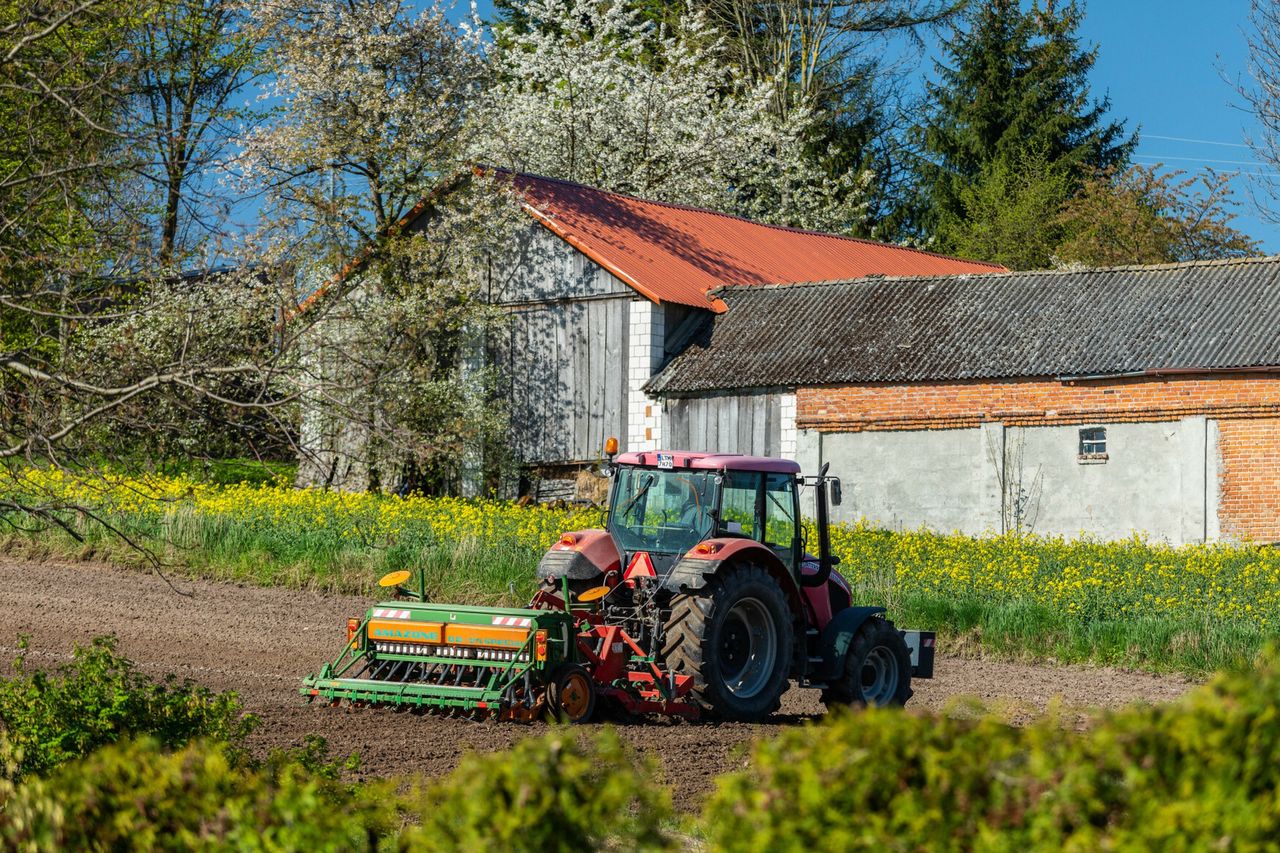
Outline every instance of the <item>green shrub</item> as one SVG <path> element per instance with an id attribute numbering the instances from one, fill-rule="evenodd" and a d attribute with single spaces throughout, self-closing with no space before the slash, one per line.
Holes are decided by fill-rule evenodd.
<path id="1" fill-rule="evenodd" d="M 526 740 L 509 752 L 470 757 L 445 779 L 402 785 L 393 780 L 352 785 L 342 783 L 319 738 L 291 752 L 277 752 L 261 765 L 245 763 L 223 744 L 197 741 L 173 753 L 153 737 L 101 747 L 84 760 L 67 762 L 44 777 L 29 776 L 17 784 L 0 779 L 0 848 L 126 850 L 213 848 L 291 850 L 296 849 L 465 851 L 488 848 L 516 851 L 575 851 L 612 847 L 631 850 L 662 850 L 672 845 L 659 827 L 672 816 L 667 790 L 655 782 L 652 765 L 636 758 L 609 729 L 593 735 L 561 729 L 541 738 Z M 0 737 L 0 767 L 12 754 Z"/>
<path id="2" fill-rule="evenodd" d="M 235 693 L 216 693 L 188 681 L 178 682 L 171 676 L 159 683 L 137 672 L 132 662 L 117 653 L 114 637 L 99 637 L 89 647 L 76 647 L 72 661 L 49 672 L 28 669 L 22 655 L 14 662 L 16 677 L 0 680 L 0 728 L 17 756 L 12 778 L 30 774 L 42 774 L 71 759 L 83 757 L 99 747 L 127 737 L 149 735 L 164 748 L 179 748 L 197 736 L 224 741 L 231 755 L 243 757 L 241 743 L 257 722 L 251 715 L 244 715 Z M 26 651 L 26 638 L 19 638 L 19 648 Z"/>
<path id="3" fill-rule="evenodd" d="M 259 769 L 245 768 L 224 745 L 196 741 L 176 752 L 168 752 L 158 739 L 145 738 L 104 747 L 82 761 L 67 763 L 45 778 L 31 778 L 9 792 L 8 801 L 0 793 L 0 847 L 22 850 L 181 850 L 206 849 L 275 850 L 371 850 L 397 826 L 392 783 L 347 786 L 291 760 L 271 762 Z"/>
<path id="4" fill-rule="evenodd" d="M 1280 657 L 1273 653 L 1255 670 L 1225 674 L 1173 706 L 1129 708 L 1106 716 L 1085 733 L 1073 733 L 1052 716 L 1020 730 L 991 720 L 969 721 L 882 711 L 840 715 L 823 723 L 795 729 L 756 746 L 749 769 L 723 777 L 705 812 L 704 827 L 710 847 L 721 850 L 882 849 L 898 850 L 1161 849 L 1280 849 Z"/>
<path id="5" fill-rule="evenodd" d="M 559 729 L 544 737 L 524 741 L 508 752 L 470 756 L 448 777 L 425 788 L 415 798 L 421 823 L 405 832 L 401 844 L 410 849 L 437 850 L 475 850 L 483 848 L 522 851 L 579 851 L 597 849 L 613 841 L 630 850 L 665 849 L 671 845 L 659 826 L 672 815 L 668 790 L 655 781 L 654 767 L 625 748 L 614 731 L 605 729 L 588 738 L 568 729 Z"/>

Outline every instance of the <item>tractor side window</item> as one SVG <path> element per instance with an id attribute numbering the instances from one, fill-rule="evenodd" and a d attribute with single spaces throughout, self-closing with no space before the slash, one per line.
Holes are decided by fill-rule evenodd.
<path id="1" fill-rule="evenodd" d="M 760 474 L 751 472 L 729 471 L 725 474 L 722 496 L 721 525 L 724 530 L 741 534 L 759 540 L 760 523 L 758 515 L 759 507 L 758 503 Z"/>
<path id="2" fill-rule="evenodd" d="M 795 477 L 787 474 L 767 474 L 765 484 L 765 543 L 776 552 L 786 565 L 790 567 L 794 565 L 795 543 L 797 532 Z"/>

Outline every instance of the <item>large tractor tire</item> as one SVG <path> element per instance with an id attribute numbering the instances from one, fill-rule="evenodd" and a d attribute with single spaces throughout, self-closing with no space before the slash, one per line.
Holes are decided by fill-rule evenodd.
<path id="1" fill-rule="evenodd" d="M 666 665 L 675 672 L 694 676 L 691 699 L 712 716 L 729 720 L 758 721 L 779 709 L 781 696 L 787 687 L 794 642 L 793 618 L 786 598 L 777 581 L 765 569 L 750 564 L 727 568 L 703 588 L 693 593 L 674 597 L 670 617 L 665 626 L 663 652 Z"/>
<path id="2" fill-rule="evenodd" d="M 865 621 L 850 642 L 841 672 L 822 693 L 821 699 L 828 710 L 838 707 L 901 706 L 912 696 L 910 653 L 901 634 L 892 623 L 874 615 Z"/>

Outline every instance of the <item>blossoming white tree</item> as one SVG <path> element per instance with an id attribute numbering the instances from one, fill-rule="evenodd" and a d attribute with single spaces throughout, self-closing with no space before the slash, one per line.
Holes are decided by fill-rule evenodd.
<path id="1" fill-rule="evenodd" d="M 859 189 L 868 176 L 825 177 L 809 158 L 808 144 L 814 124 L 814 113 L 802 103 L 781 119 L 771 107 L 772 81 L 747 86 L 726 58 L 724 41 L 700 15 L 683 16 L 673 31 L 647 23 L 626 3 L 603 4 L 589 0 L 528 0 L 519 9 L 526 28 L 498 26 L 492 60 L 496 82 L 486 92 L 476 113 L 471 150 L 475 159 L 653 199 L 701 206 L 774 223 L 847 232 L 865 217 L 864 197 Z"/>
<path id="2" fill-rule="evenodd" d="M 515 215 L 511 201 L 466 170 L 469 109 L 482 87 L 486 70 L 478 25 L 453 26 L 439 2 L 419 12 L 401 0 L 260 0 L 255 16 L 271 34 L 274 81 L 266 96 L 277 103 L 274 118 L 245 137 L 242 179 L 263 186 L 270 218 L 262 236 L 272 267 L 299 267 L 303 289 L 289 325 L 318 326 L 316 334 L 303 337 L 304 407 L 302 482 L 356 488 L 451 488 L 466 450 L 499 424 L 485 404 L 482 382 L 457 382 L 469 337 L 491 317 L 475 291 L 493 253 L 502 251 L 504 224 Z"/>
<path id="3" fill-rule="evenodd" d="M 346 259 L 379 240 L 437 184 L 463 164 L 467 109 L 480 87 L 485 71 L 478 28 L 452 26 L 439 2 L 414 15 L 411 4 L 399 0 L 262 0 L 253 7 L 259 26 L 272 37 L 272 82 L 263 95 L 277 104 L 272 120 L 251 132 L 245 140 L 243 179 L 264 188 L 272 211 L 299 219 L 298 228 L 308 240 L 321 239 Z"/>

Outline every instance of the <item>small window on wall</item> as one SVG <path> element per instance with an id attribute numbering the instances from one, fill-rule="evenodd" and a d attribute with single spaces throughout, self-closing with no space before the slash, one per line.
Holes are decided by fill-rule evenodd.
<path id="1" fill-rule="evenodd" d="M 1078 461 L 1082 463 L 1099 462 L 1105 462 L 1108 458 L 1106 429 L 1101 427 L 1079 429 Z"/>

